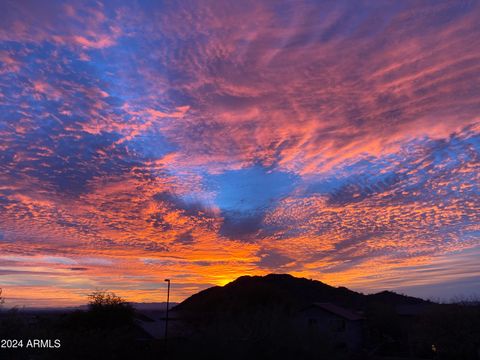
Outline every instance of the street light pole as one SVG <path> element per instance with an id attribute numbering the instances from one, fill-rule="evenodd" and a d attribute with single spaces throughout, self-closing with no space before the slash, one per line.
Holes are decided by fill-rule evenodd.
<path id="1" fill-rule="evenodd" d="M 169 311 L 169 302 L 170 284 L 170 279 L 165 279 L 168 285 L 167 290 L 167 301 L 166 308 L 165 327 L 165 336 L 164 334 L 165 343 L 167 342 L 168 334 L 168 329 Z"/>

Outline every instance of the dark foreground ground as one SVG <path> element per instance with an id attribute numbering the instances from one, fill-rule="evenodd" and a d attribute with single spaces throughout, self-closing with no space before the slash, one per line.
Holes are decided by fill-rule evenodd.
<path id="1" fill-rule="evenodd" d="M 222 287 L 213 287 L 197 293 L 176 306 L 170 312 L 168 327 L 168 341 L 165 340 L 165 313 L 163 308 L 133 306 L 114 294 L 105 292 L 92 293 L 89 305 L 77 310 L 48 311 L 0 310 L 0 359 L 40 360 L 179 359 L 276 359 L 331 359 L 390 359 L 480 360 L 480 303 L 476 301 L 465 301 L 454 304 L 440 304 L 387 291 L 367 296 L 341 287 L 337 288 L 314 280 L 298 278 L 285 274 L 272 274 L 266 276 L 242 277 Z"/>
<path id="2" fill-rule="evenodd" d="M 304 334 L 299 335 L 290 326 L 287 319 L 275 312 L 276 319 L 268 311 L 247 315 L 242 314 L 240 318 L 208 318 L 197 317 L 189 323 L 190 330 L 182 336 L 175 334 L 166 342 L 163 337 L 164 322 L 155 322 L 155 316 L 161 318 L 161 313 L 133 314 L 112 309 L 97 311 L 85 310 L 65 313 L 59 312 L 34 312 L 14 310 L 3 311 L 0 316 L 0 338 L 3 342 L 0 352 L 0 359 L 53 359 L 200 359 L 382 359 L 459 359 L 471 360 L 480 359 L 480 309 L 478 305 L 441 305 L 429 312 L 409 319 L 407 328 L 400 317 L 385 309 L 378 309 L 377 313 L 373 312 L 365 324 L 366 337 L 361 348 L 354 351 L 338 347 L 321 336 L 310 338 Z M 159 334 L 149 330 L 156 326 L 163 327 Z M 171 323 L 171 329 L 178 328 L 178 318 Z M 12 343 L 8 341 L 22 340 L 22 346 Z M 32 340 L 44 340 L 36 343 Z"/>

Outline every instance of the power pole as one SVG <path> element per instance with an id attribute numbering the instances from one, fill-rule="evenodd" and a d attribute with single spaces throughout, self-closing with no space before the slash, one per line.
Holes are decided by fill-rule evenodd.
<path id="1" fill-rule="evenodd" d="M 165 326 L 165 336 L 164 334 L 165 343 L 167 343 L 168 333 L 168 329 L 169 311 L 169 302 L 170 284 L 170 279 L 165 279 L 168 285 L 167 290 L 167 302 L 166 307 Z"/>

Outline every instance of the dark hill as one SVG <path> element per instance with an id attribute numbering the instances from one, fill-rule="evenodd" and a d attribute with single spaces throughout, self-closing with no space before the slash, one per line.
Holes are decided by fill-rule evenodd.
<path id="1" fill-rule="evenodd" d="M 397 306 L 398 305 L 414 305 L 419 304 L 428 303 L 428 301 L 413 297 L 400 294 L 390 291 L 383 291 L 378 293 L 374 294 L 367 295 L 367 301 L 370 303 L 383 303 Z"/>
<path id="2" fill-rule="evenodd" d="M 218 286 L 206 289 L 188 298 L 173 309 L 182 312 L 186 312 L 200 314 L 226 312 L 232 313 L 247 312 L 261 308 L 280 307 L 288 311 L 295 311 L 314 302 L 329 302 L 353 309 L 363 309 L 370 303 L 385 302 L 392 305 L 410 305 L 424 302 L 424 300 L 405 296 L 389 292 L 385 292 L 372 295 L 365 295 L 348 289 L 344 287 L 333 287 L 319 281 L 302 278 L 297 278 L 287 274 L 272 274 L 264 276 L 243 276 L 222 287 Z"/>

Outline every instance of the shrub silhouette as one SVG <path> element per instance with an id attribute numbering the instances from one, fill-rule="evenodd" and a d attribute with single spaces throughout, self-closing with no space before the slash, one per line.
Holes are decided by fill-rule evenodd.
<path id="1" fill-rule="evenodd" d="M 97 291 L 88 295 L 89 300 L 88 307 L 88 312 L 87 312 L 91 325 L 97 328 L 115 328 L 125 326 L 131 326 L 134 321 L 135 310 L 131 305 L 122 298 L 110 292 L 101 291 Z"/>
<path id="2" fill-rule="evenodd" d="M 96 291 L 88 295 L 89 300 L 89 304 L 90 309 L 101 308 L 108 308 L 123 307 L 128 306 L 128 303 L 123 299 L 115 294 L 111 292 L 101 291 Z"/>
<path id="3" fill-rule="evenodd" d="M 76 311 L 65 316 L 62 322 L 60 331 L 64 340 L 62 344 L 62 358 L 77 359 L 126 359 L 131 358 L 142 350 L 136 346 L 135 337 L 135 309 L 122 298 L 110 292 L 97 291 L 88 295 L 89 301 L 87 311 Z"/>

